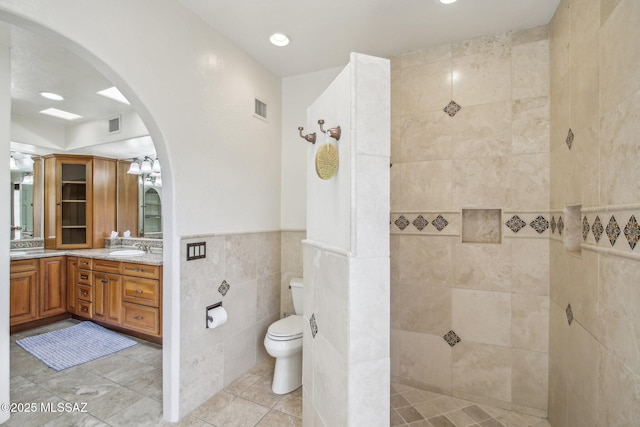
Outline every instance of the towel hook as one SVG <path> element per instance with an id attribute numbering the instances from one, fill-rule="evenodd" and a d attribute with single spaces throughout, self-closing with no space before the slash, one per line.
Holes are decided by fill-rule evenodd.
<path id="1" fill-rule="evenodd" d="M 313 144 L 315 144 L 316 140 L 316 132 L 305 135 L 302 134 L 302 132 L 304 128 L 302 127 L 298 127 L 300 137 Z"/>
<path id="2" fill-rule="evenodd" d="M 328 132 L 330 137 L 334 138 L 337 141 L 339 141 L 341 134 L 341 129 L 339 125 L 335 128 L 331 128 L 326 131 L 322 128 L 325 122 L 322 118 L 318 122 L 321 131 L 326 134 Z"/>

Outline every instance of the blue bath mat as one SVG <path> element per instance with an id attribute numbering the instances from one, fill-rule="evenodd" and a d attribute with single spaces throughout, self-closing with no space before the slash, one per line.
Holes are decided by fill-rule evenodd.
<path id="1" fill-rule="evenodd" d="M 59 371 L 109 355 L 135 345 L 135 341 L 88 321 L 74 326 L 18 340 L 15 342 L 20 346 L 48 366 Z"/>

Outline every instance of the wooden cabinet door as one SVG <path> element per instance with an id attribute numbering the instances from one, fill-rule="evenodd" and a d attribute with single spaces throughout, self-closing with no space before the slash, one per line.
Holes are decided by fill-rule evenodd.
<path id="1" fill-rule="evenodd" d="M 38 271 L 34 270 L 32 271 L 12 272 L 10 276 L 10 324 L 11 326 L 37 319 L 38 313 L 37 307 Z"/>
<path id="2" fill-rule="evenodd" d="M 78 279 L 78 261 L 77 257 L 67 257 L 67 307 L 69 312 L 74 313 L 76 312 L 76 287 Z"/>
<path id="3" fill-rule="evenodd" d="M 40 279 L 39 313 L 40 317 L 44 317 L 52 315 L 66 312 L 66 261 L 64 256 L 60 257 L 42 258 L 40 261 L 40 268 L 39 281 Z"/>
<path id="4" fill-rule="evenodd" d="M 93 318 L 96 319 L 119 325 L 121 316 L 122 305 L 122 283 L 121 276 L 112 274 L 93 271 Z"/>

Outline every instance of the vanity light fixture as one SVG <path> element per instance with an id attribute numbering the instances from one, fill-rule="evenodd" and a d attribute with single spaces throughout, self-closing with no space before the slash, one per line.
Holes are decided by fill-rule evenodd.
<path id="1" fill-rule="evenodd" d="M 28 174 L 24 176 L 22 182 L 23 185 L 33 185 L 34 181 L 34 177 L 33 174 Z"/>
<path id="2" fill-rule="evenodd" d="M 48 92 L 44 91 L 46 92 L 40 92 L 40 95 L 43 97 L 51 100 L 60 101 L 64 100 L 64 97 L 58 94 L 52 92 Z"/>
<path id="3" fill-rule="evenodd" d="M 152 170 L 152 168 L 151 161 L 147 158 L 144 159 L 140 166 L 140 172 L 143 174 L 150 174 Z"/>
<path id="4" fill-rule="evenodd" d="M 140 175 L 141 173 L 140 168 L 140 164 L 135 161 L 131 163 L 127 173 L 128 174 Z"/>
<path id="5" fill-rule="evenodd" d="M 275 33 L 271 35 L 269 39 L 272 44 L 276 46 L 281 47 L 287 46 L 290 42 L 290 40 L 288 36 L 282 33 Z"/>
<path id="6" fill-rule="evenodd" d="M 157 159 L 154 160 L 146 155 L 143 159 L 133 159 L 127 172 L 129 174 L 139 175 L 143 175 L 160 174 L 160 165 Z"/>

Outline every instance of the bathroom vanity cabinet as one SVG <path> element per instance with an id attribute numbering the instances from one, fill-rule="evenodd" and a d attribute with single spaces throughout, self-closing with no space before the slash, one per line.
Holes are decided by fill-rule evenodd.
<path id="1" fill-rule="evenodd" d="M 15 326 L 60 315 L 67 318 L 66 295 L 66 261 L 64 256 L 36 259 L 38 258 L 11 261 L 10 266 L 10 325 L 13 331 L 17 330 Z"/>

